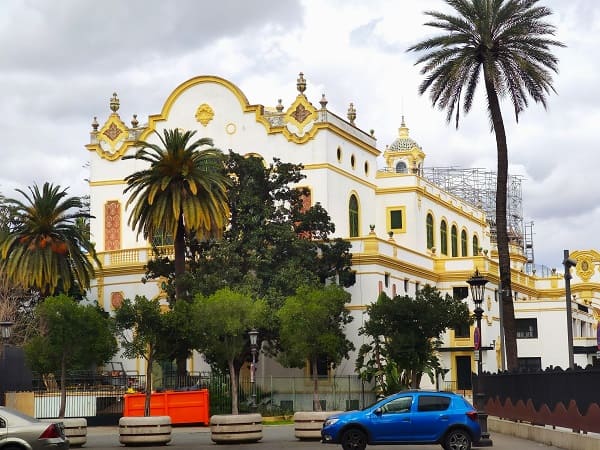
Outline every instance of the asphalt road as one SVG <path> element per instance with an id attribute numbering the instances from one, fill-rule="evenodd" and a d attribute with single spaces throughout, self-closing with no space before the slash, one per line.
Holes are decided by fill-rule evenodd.
<path id="1" fill-rule="evenodd" d="M 180 450 L 225 450 L 229 449 L 244 450 L 277 450 L 281 449 L 314 450 L 341 450 L 341 446 L 323 444 L 318 441 L 301 441 L 295 438 L 293 425 L 266 425 L 263 429 L 263 439 L 257 443 L 253 443 L 229 445 L 213 443 L 210 438 L 210 432 L 208 427 L 174 427 L 172 434 L 172 440 L 168 447 Z M 87 443 L 83 449 L 112 449 L 120 447 L 118 427 L 88 427 Z M 556 447 L 548 446 L 541 443 L 525 440 L 506 435 L 492 434 L 493 450 L 560 450 Z M 386 450 L 440 450 L 441 446 L 437 445 L 425 446 L 394 446 L 380 446 L 367 448 Z M 145 447 L 135 447 L 140 450 Z"/>

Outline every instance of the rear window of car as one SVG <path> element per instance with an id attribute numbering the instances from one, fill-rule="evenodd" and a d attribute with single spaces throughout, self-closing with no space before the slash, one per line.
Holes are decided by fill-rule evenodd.
<path id="1" fill-rule="evenodd" d="M 418 411 L 424 412 L 429 411 L 443 411 L 448 409 L 451 402 L 450 398 L 445 396 L 429 395 L 421 395 L 418 399 Z"/>

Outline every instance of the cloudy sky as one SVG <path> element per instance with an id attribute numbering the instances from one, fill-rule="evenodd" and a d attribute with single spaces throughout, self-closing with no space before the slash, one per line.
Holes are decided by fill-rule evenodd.
<path id="1" fill-rule="evenodd" d="M 51 181 L 68 188 L 72 196 L 85 194 L 90 124 L 95 115 L 102 124 L 109 112 L 108 103 L 114 90 L 121 100 L 120 116 L 128 123 L 134 113 L 144 123 L 148 115 L 160 112 L 165 98 L 181 83 L 197 75 L 219 75 L 239 86 L 251 102 L 273 106 L 280 97 L 287 106 L 296 97 L 295 81 L 300 70 L 308 81 L 306 96 L 316 105 L 323 92 L 329 101 L 328 108 L 343 117 L 350 101 L 356 105 L 358 127 L 375 130 L 380 151 L 395 138 L 403 113 L 412 136 L 427 154 L 426 165 L 487 168 L 495 171 L 496 151 L 482 97 L 458 128 L 445 123 L 445 113 L 432 108 L 427 96 L 420 97 L 416 91 L 421 78 L 414 56 L 405 50 L 433 32 L 425 26 L 424 10 L 444 10 L 443 0 L 283 0 L 279 1 L 111 0 L 1 0 L 0 5 L 0 130 L 1 148 L 0 192 L 7 197 L 18 196 L 13 189 Z M 554 77 L 557 94 L 550 96 L 547 109 L 532 103 L 516 125 L 508 103 L 504 106 L 512 174 L 523 175 L 523 201 L 525 222 L 534 221 L 535 260 L 539 264 L 560 268 L 564 249 L 600 249 L 600 189 L 596 184 L 600 162 L 597 140 L 600 118 L 597 79 L 600 69 L 596 43 L 600 32 L 600 3 L 595 0 L 540 0 L 555 12 L 550 20 L 557 28 L 557 38 L 568 46 L 554 51 L 560 60 L 560 72 Z"/>

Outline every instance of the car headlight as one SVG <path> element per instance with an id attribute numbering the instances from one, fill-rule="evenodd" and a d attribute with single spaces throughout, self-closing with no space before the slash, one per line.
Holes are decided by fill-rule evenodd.
<path id="1" fill-rule="evenodd" d="M 328 418 L 330 419 L 326 419 L 324 423 L 324 427 L 330 426 L 334 424 L 338 421 L 339 421 L 339 418 Z"/>

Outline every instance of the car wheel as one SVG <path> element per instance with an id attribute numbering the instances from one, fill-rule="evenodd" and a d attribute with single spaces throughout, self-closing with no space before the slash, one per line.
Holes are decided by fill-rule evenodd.
<path id="1" fill-rule="evenodd" d="M 341 440 L 342 448 L 345 450 L 365 450 L 367 443 L 367 437 L 365 433 L 359 429 L 353 428 L 345 431 L 342 436 Z"/>
<path id="2" fill-rule="evenodd" d="M 464 430 L 456 429 L 458 430 L 453 430 L 448 433 L 445 438 L 443 448 L 446 450 L 470 450 L 472 441 L 470 436 L 468 432 Z"/>

